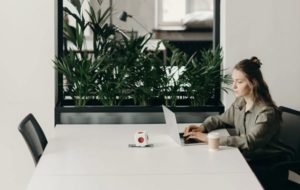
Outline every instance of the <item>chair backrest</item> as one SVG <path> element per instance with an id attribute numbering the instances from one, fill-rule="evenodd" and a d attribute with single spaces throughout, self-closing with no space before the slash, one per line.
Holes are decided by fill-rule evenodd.
<path id="1" fill-rule="evenodd" d="M 28 147 L 29 148 L 35 163 L 35 165 L 37 164 L 48 142 L 46 137 L 42 129 L 33 115 L 33 114 L 29 113 L 21 122 L 18 128 L 24 139 Z"/>
<path id="2" fill-rule="evenodd" d="M 293 149 L 294 149 L 295 154 L 294 157 L 295 160 L 300 160 L 300 111 L 297 111 L 286 107 L 280 106 L 279 109 L 280 109 L 282 113 L 282 117 L 283 123 L 282 121 L 282 126 L 280 134 L 280 141 L 287 145 Z"/>

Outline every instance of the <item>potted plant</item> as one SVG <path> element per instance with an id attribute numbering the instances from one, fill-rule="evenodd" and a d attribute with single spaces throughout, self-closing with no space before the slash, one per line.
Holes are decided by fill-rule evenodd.
<path id="1" fill-rule="evenodd" d="M 174 106 L 173 110 L 179 110 L 176 107 L 180 106 L 179 111 L 183 111 L 183 108 L 195 107 L 192 110 L 209 111 L 206 104 L 214 98 L 215 102 L 210 105 L 210 109 L 221 113 L 224 108 L 219 103 L 218 97 L 214 97 L 215 92 L 219 89 L 222 82 L 229 83 L 229 75 L 221 75 L 222 49 L 217 47 L 214 51 L 210 50 L 200 50 L 190 56 L 170 45 L 166 41 L 162 42 L 167 47 L 170 52 L 166 63 L 164 64 L 158 50 L 159 44 L 155 50 L 149 51 L 145 45 L 151 38 L 151 34 L 134 38 L 124 35 L 118 27 L 108 24 L 107 21 L 111 13 L 110 8 L 103 11 L 99 8 L 98 12 L 91 7 L 88 13 L 89 19 L 87 19 L 78 13 L 74 13 L 65 7 L 63 12 L 74 20 L 76 24 L 70 25 L 67 18 L 64 23 L 64 37 L 69 45 L 65 50 L 63 54 L 56 57 L 54 61 L 55 67 L 59 74 L 65 78 L 65 83 L 60 86 L 63 90 L 63 96 L 56 108 L 56 117 L 59 118 L 59 114 L 67 109 L 65 105 L 74 106 L 72 109 L 78 108 L 76 112 L 84 111 L 86 108 L 97 107 L 94 111 L 101 107 L 106 106 L 105 111 L 110 110 L 114 107 L 116 111 L 125 110 L 119 106 L 125 106 L 127 111 L 129 107 L 135 107 L 134 111 L 149 110 L 160 111 L 157 108 L 153 109 L 153 105 L 158 105 L 165 104 L 169 106 Z M 87 50 L 85 47 L 87 40 L 84 34 L 88 27 L 92 32 L 92 49 Z M 80 3 L 75 3 L 80 13 Z M 121 35 L 121 39 L 116 38 L 117 34 Z M 150 109 L 144 106 L 150 106 Z"/>

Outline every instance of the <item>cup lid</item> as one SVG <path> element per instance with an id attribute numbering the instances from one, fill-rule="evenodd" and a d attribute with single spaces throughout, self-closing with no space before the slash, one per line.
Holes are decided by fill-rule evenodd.
<path id="1" fill-rule="evenodd" d="M 214 138 L 215 139 L 220 137 L 219 133 L 215 132 L 212 132 L 208 134 L 208 138 Z"/>

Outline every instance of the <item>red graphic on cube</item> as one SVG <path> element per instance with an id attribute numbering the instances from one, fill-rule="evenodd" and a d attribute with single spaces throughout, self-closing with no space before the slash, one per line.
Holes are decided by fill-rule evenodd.
<path id="1" fill-rule="evenodd" d="M 144 138 L 143 137 L 139 137 L 138 140 L 139 143 L 143 143 L 144 142 Z"/>

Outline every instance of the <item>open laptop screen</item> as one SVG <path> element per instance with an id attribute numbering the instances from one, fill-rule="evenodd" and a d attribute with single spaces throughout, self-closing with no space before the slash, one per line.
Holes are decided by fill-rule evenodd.
<path id="1" fill-rule="evenodd" d="M 183 133 L 180 133 L 178 129 L 176 118 L 176 117 L 175 113 L 174 113 L 166 107 L 167 106 L 162 105 L 163 110 L 166 123 L 168 133 L 173 140 L 178 144 L 180 145 L 203 144 L 196 141 L 190 140 L 192 141 L 184 142 L 183 136 Z"/>

